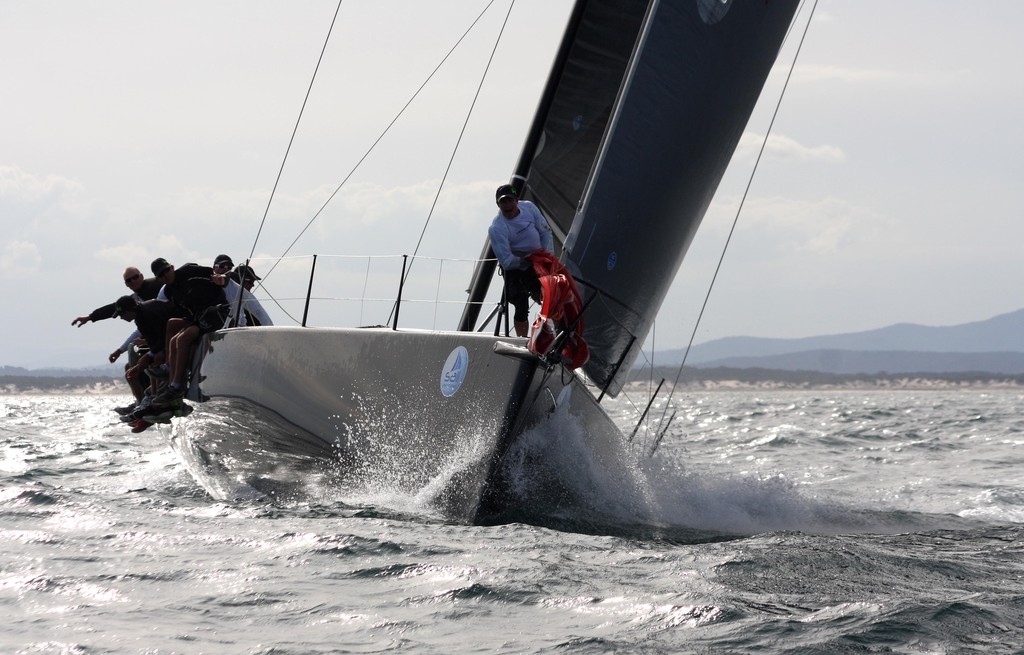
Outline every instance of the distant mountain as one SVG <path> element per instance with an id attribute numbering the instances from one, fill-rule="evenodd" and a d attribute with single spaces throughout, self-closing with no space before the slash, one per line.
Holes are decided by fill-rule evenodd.
<path id="1" fill-rule="evenodd" d="M 783 370 L 806 370 L 839 373 L 917 372 L 928 373 L 979 371 L 1010 374 L 1024 373 L 1024 309 L 986 320 L 951 326 L 936 327 L 905 323 L 863 332 L 792 339 L 776 339 L 749 337 L 728 337 L 693 346 L 687 359 L 687 365 L 704 368 L 715 367 L 749 368 L 756 367 Z M 684 350 L 658 352 L 656 359 L 660 366 L 679 366 Z"/>
<path id="2" fill-rule="evenodd" d="M 842 375 L 903 373 L 910 374 L 985 373 L 1012 375 L 1024 374 L 1024 353 L 1015 352 L 983 353 L 959 353 L 888 351 L 813 350 L 777 355 L 771 355 L 759 357 L 729 357 L 694 365 L 701 369 L 725 367 L 735 369 L 761 368 L 782 371 L 816 371 Z"/>
<path id="3" fill-rule="evenodd" d="M 916 373 L 951 373 L 984 372 L 1011 375 L 1024 374 L 1024 309 L 985 320 L 951 326 L 937 327 L 906 323 L 861 332 L 791 339 L 747 337 L 729 337 L 695 345 L 687 357 L 687 365 L 704 369 L 720 367 L 772 369 L 782 371 L 817 371 L 838 374 Z M 121 378 L 124 366 L 116 365 L 73 369 L 62 368 L 28 369 L 0 365 L 0 377 L 100 378 L 104 377 Z M 662 367 L 679 367 L 684 350 L 656 352 L 655 363 Z"/>
<path id="4" fill-rule="evenodd" d="M 57 368 L 51 367 L 39 369 L 27 369 L 20 367 L 0 366 L 0 376 L 9 377 L 40 377 L 71 378 L 78 377 L 85 378 L 108 377 L 121 378 L 125 372 L 122 364 L 84 368 Z"/>

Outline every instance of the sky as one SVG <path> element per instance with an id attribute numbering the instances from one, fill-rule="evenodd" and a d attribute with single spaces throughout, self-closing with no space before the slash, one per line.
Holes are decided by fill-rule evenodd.
<path id="1" fill-rule="evenodd" d="M 238 264 L 252 254 L 254 269 L 266 278 L 261 296 L 278 325 L 300 320 L 312 254 L 319 256 L 309 325 L 386 323 L 405 254 L 418 253 L 406 291 L 412 300 L 447 299 L 440 316 L 429 303 L 403 305 L 402 320 L 450 329 L 468 274 L 466 261 L 478 257 L 494 208 L 493 188 L 506 181 L 515 163 L 570 8 L 568 0 L 343 0 L 307 103 L 304 99 L 338 4 L 334 1 L 184 0 L 179 2 L 8 0 L 0 4 L 0 324 L 0 365 L 31 367 L 98 366 L 127 334 L 126 324 L 113 320 L 72 328 L 72 320 L 123 295 L 122 270 L 132 264 L 147 272 L 153 258 L 209 264 L 218 253 L 230 254 Z M 704 313 L 695 324 L 793 57 L 797 40 L 788 41 L 646 345 L 657 350 L 685 347 L 695 329 L 696 344 L 727 336 L 796 337 L 852 332 L 904 322 L 943 326 L 981 320 L 1024 307 L 1020 284 L 1024 238 L 1024 39 L 1024 3 L 1008 0 L 971 3 L 919 0 L 820 0 Z M 419 95 L 412 95 L 481 13 L 481 19 Z M 285 251 L 290 257 L 265 274 Z M 364 294 L 382 300 L 351 302 Z"/>

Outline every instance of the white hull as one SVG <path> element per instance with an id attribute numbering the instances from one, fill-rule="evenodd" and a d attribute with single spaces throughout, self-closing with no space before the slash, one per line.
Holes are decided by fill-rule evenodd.
<path id="1" fill-rule="evenodd" d="M 576 377 L 559 366 L 546 368 L 521 348 L 523 341 L 465 332 L 395 331 L 384 328 L 270 328 L 233 329 L 216 333 L 205 343 L 199 374 L 195 376 L 190 398 L 203 399 L 193 416 L 212 419 L 205 430 L 191 430 L 181 421 L 172 441 L 199 482 L 214 496 L 240 495 L 238 489 L 267 490 L 294 482 L 295 473 L 332 477 L 341 486 L 389 483 L 411 491 L 435 487 L 435 505 L 450 518 L 474 523 L 503 512 L 507 500 L 500 467 L 501 458 L 518 436 L 550 414 L 561 403 L 582 422 L 595 452 L 618 458 L 623 436 Z"/>

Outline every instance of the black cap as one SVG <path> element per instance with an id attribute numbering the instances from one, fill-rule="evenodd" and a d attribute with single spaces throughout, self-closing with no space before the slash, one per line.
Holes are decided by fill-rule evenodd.
<path id="1" fill-rule="evenodd" d="M 171 265 L 166 259 L 162 258 L 157 258 L 152 262 L 151 267 L 151 271 L 156 277 L 160 277 Z"/>
<path id="2" fill-rule="evenodd" d="M 214 260 L 214 266 L 225 264 L 230 267 L 234 266 L 232 259 L 228 255 L 224 254 L 219 254 Z"/>
<path id="3" fill-rule="evenodd" d="M 238 266 L 235 270 L 239 280 L 247 280 L 252 281 L 261 280 L 261 277 L 258 276 L 252 268 L 244 264 Z"/>
<path id="4" fill-rule="evenodd" d="M 495 194 L 496 201 L 500 202 L 505 197 L 519 198 L 514 186 L 507 184 L 498 187 Z"/>
<path id="5" fill-rule="evenodd" d="M 128 312 L 133 312 L 138 310 L 138 302 L 133 296 L 127 295 L 119 298 L 114 305 L 114 317 L 120 317 Z"/>

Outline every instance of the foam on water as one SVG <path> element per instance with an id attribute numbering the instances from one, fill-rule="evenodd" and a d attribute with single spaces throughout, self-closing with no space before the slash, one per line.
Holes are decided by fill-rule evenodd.
<path id="1" fill-rule="evenodd" d="M 853 396 L 788 395 L 735 402 L 723 393 L 697 405 L 689 421 L 679 420 L 656 457 L 647 457 L 641 448 L 624 448 L 617 458 L 603 459 L 591 449 L 583 424 L 564 405 L 519 440 L 508 453 L 506 474 L 520 509 L 509 518 L 592 532 L 619 532 L 626 526 L 690 529 L 717 535 L 743 535 L 783 530 L 830 534 L 845 532 L 889 532 L 960 525 L 955 516 L 967 521 L 1010 522 L 1024 521 L 1024 495 L 998 474 L 989 486 L 955 487 L 955 476 L 939 485 L 913 475 L 924 457 L 940 466 L 946 458 L 977 481 L 974 468 L 999 466 L 1001 462 L 986 462 L 985 448 L 992 449 L 993 458 L 1020 451 L 1017 423 L 1004 428 L 1007 398 L 977 397 L 973 406 L 962 410 L 936 393 L 925 423 L 899 401 L 866 403 Z M 59 453 L 64 463 L 100 460 L 121 464 L 119 475 L 90 481 L 119 491 L 190 484 L 179 467 L 179 458 L 166 449 L 139 449 L 136 443 L 164 440 L 168 435 L 153 429 L 131 440 L 110 423 L 110 417 L 90 410 L 96 400 L 68 398 L 57 408 L 19 401 L 6 404 L 7 428 L 42 434 L 58 434 L 72 421 L 80 438 L 54 440 L 44 453 L 35 445 L 0 443 L 0 470 L 10 475 L 46 476 L 45 460 Z M 433 477 L 410 476 L 410 452 L 363 452 L 367 468 L 355 479 L 341 479 L 336 470 L 298 471 L 304 482 L 300 495 L 275 500 L 326 506 L 345 504 L 435 520 L 448 515 L 445 507 L 461 476 L 480 464 L 486 441 L 482 433 L 455 436 L 464 447 L 452 453 Z M 830 491 L 864 475 L 865 461 L 874 477 L 858 496 Z M 252 501 L 264 494 L 237 479 L 226 497 Z M 236 430 L 240 427 L 186 419 L 175 424 L 194 431 Z M 804 470 L 801 478 L 782 468 L 790 460 Z M 965 462 L 961 452 L 969 447 L 975 460 Z M 831 450 L 842 454 L 839 459 L 828 459 Z M 712 406 L 722 400 L 725 412 Z M 862 462 L 849 458 L 858 452 Z"/>
<path id="2" fill-rule="evenodd" d="M 781 474 L 733 473 L 727 467 L 690 467 L 684 451 L 675 450 L 648 457 L 643 448 L 625 448 L 611 461 L 600 459 L 592 449 L 583 425 L 578 419 L 560 408 L 546 421 L 523 435 L 513 446 L 506 461 L 507 473 L 521 508 L 515 518 L 593 532 L 605 529 L 619 534 L 627 524 L 646 532 L 646 528 L 690 529 L 721 536 L 744 535 L 785 530 L 824 534 L 877 532 L 888 533 L 917 529 L 936 529 L 968 523 L 953 516 L 881 508 L 869 497 L 822 498 L 807 494 L 815 488 L 801 485 Z M 777 448 L 785 441 L 776 434 L 749 439 L 750 448 Z M 985 514 L 964 512 L 963 518 L 982 518 Z M 1012 520 L 1013 513 L 1001 513 L 999 518 Z"/>
<path id="3" fill-rule="evenodd" d="M 525 433 L 511 448 L 505 460 L 505 475 L 515 506 L 502 518 L 592 533 L 659 535 L 696 540 L 788 530 L 821 534 L 882 533 L 961 526 L 974 521 L 1018 521 L 1024 513 L 1024 499 L 1013 487 L 974 490 L 974 503 L 957 494 L 955 506 L 926 479 L 906 475 L 914 468 L 892 469 L 892 462 L 918 467 L 921 456 L 937 461 L 956 456 L 965 445 L 945 432 L 933 431 L 926 436 L 898 406 L 861 406 L 847 398 L 785 397 L 730 404 L 727 412 L 701 410 L 675 425 L 657 456 L 647 457 L 647 448 L 623 444 L 619 453 L 596 452 L 582 422 L 562 403 L 549 418 Z M 274 502 L 356 506 L 433 520 L 456 516 L 473 501 L 458 494 L 464 476 L 475 475 L 486 455 L 486 424 L 473 434 L 447 435 L 445 441 L 459 444 L 428 477 L 415 467 L 420 448 L 431 440 L 406 425 L 403 434 L 411 446 L 402 449 L 376 431 L 392 429 L 387 416 L 378 415 L 361 427 L 370 430 L 366 448 L 359 449 L 357 473 L 328 466 L 296 470 L 294 478 L 302 482 L 286 495 L 273 495 Z M 259 500 L 266 492 L 237 479 L 202 481 L 210 472 L 208 464 L 183 458 L 198 479 L 219 498 Z M 200 411 L 179 424 L 200 437 L 202 432 L 247 429 L 218 418 L 203 420 Z M 871 481 L 861 495 L 836 494 L 830 490 L 847 484 L 850 476 Z M 787 461 L 798 462 L 803 478 L 778 469 Z M 940 414 L 948 405 L 937 403 L 932 409 Z M 968 425 L 978 422 L 974 408 Z M 1005 451 L 1008 441 L 1000 439 L 997 445 Z M 376 443 L 393 443 L 390 447 L 373 448 Z M 691 449 L 678 447 L 688 442 L 696 445 Z M 861 462 L 849 457 L 858 452 Z"/>
<path id="4" fill-rule="evenodd" d="M 716 397 L 704 431 L 683 419 L 653 459 L 628 452 L 604 460 L 574 416 L 558 412 L 527 435 L 510 461 L 525 523 L 473 526 L 438 519 L 433 507 L 476 455 L 470 444 L 435 477 L 409 485 L 385 470 L 379 482 L 348 492 L 322 471 L 306 495 L 243 502 L 211 500 L 185 473 L 159 431 L 130 435 L 109 411 L 110 399 L 31 399 L 0 435 L 15 474 L 0 474 L 0 604 L 6 616 L 0 652 L 320 652 L 397 650 L 413 652 L 755 652 L 776 655 L 809 652 L 1018 652 L 1022 638 L 1020 526 L 964 521 L 950 511 L 990 510 L 998 518 L 1023 507 L 1020 487 L 1017 406 L 1009 396 L 990 406 L 968 393 L 917 399 L 873 397 L 874 406 L 855 411 L 848 394 L 823 404 L 805 393 L 754 403 L 751 394 Z M 838 404 L 857 424 L 829 418 Z M 953 529 L 931 529 L 933 524 L 960 520 Z M 49 425 L 32 418 L 33 404 Z"/>

